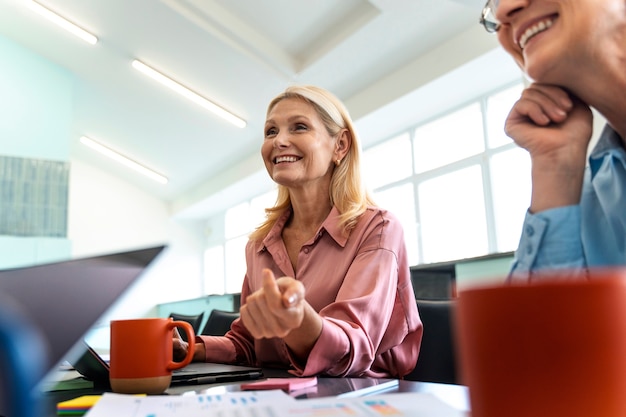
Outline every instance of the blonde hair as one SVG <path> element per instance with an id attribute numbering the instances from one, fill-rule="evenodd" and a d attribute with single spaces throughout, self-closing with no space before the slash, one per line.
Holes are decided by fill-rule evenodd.
<path id="1" fill-rule="evenodd" d="M 267 111 L 268 115 L 280 100 L 295 98 L 302 100 L 312 105 L 320 117 L 330 135 L 334 137 L 340 133 L 342 129 L 347 129 L 352 141 L 348 152 L 345 157 L 334 170 L 331 181 L 329 196 L 331 204 L 338 208 L 340 215 L 340 226 L 346 236 L 355 227 L 359 217 L 368 207 L 375 204 L 370 194 L 365 187 L 361 177 L 360 162 L 360 143 L 351 119 L 347 110 L 341 101 L 328 91 L 315 86 L 296 85 L 289 87 L 270 102 Z M 266 219 L 249 237 L 253 240 L 262 240 L 268 233 L 281 214 L 291 206 L 289 191 L 285 186 L 278 185 L 278 193 L 276 202 L 274 206 L 266 209 Z"/>

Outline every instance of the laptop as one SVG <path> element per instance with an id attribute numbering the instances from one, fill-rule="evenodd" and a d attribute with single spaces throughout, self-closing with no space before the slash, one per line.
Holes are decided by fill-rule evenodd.
<path id="1" fill-rule="evenodd" d="M 173 371 L 171 385 L 195 385 L 252 380 L 263 378 L 264 376 L 261 368 L 215 363 L 194 362 L 184 367 Z M 109 366 L 108 359 L 99 355 L 99 354 L 83 340 L 85 351 L 78 359 L 74 361 L 70 360 L 70 364 L 84 377 L 89 380 L 94 382 L 94 387 L 99 388 L 106 389 L 110 388 L 109 381 Z"/>
<path id="2" fill-rule="evenodd" d="M 20 268 L 0 270 L 0 293 L 11 297 L 40 334 L 47 354 L 43 361 L 43 370 L 32 379 L 40 381 L 57 369 L 65 356 L 80 342 L 87 331 L 131 285 L 166 247 L 162 245 L 149 248 Z"/>

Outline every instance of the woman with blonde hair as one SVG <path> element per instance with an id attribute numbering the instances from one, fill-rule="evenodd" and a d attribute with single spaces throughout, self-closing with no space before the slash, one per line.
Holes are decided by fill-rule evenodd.
<path id="1" fill-rule="evenodd" d="M 422 325 L 417 311 L 401 224 L 393 214 L 375 206 L 362 181 L 358 138 L 348 112 L 340 101 L 326 90 L 312 86 L 291 86 L 271 101 L 268 107 L 261 152 L 268 175 L 279 185 L 276 205 L 266 210 L 267 218 L 251 235 L 246 248 L 247 270 L 242 289 L 240 316 L 225 336 L 197 336 L 195 343 L 195 360 L 221 362 L 285 369 L 295 375 L 403 377 L 415 367 L 422 335 Z M 179 353 L 188 349 L 183 341 L 174 343 Z"/>

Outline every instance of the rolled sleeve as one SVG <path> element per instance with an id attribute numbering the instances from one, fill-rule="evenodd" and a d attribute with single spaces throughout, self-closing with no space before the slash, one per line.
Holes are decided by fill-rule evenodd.
<path id="1" fill-rule="evenodd" d="M 235 363 L 236 357 L 235 349 L 233 343 L 225 337 L 217 336 L 196 336 L 196 342 L 204 344 L 206 353 L 205 362 Z"/>
<path id="2" fill-rule="evenodd" d="M 236 319 L 232 324 L 231 329 L 223 336 L 208 336 L 202 335 L 196 336 L 196 342 L 200 342 L 204 343 L 206 353 L 205 360 L 208 362 L 214 362 L 247 365 L 256 365 L 256 358 L 254 352 L 254 341 L 249 334 L 243 325 L 240 319 Z"/>
<path id="3" fill-rule="evenodd" d="M 332 325 L 328 320 L 324 320 L 323 324 L 323 328 L 319 338 L 310 353 L 305 367 L 298 366 L 297 361 L 292 356 L 292 362 L 294 366 L 294 374 L 301 376 L 308 376 L 317 375 L 328 372 L 329 364 L 335 364 L 344 360 L 346 354 L 350 352 L 350 343 L 346 333 L 342 331 L 339 327 Z M 334 349 L 327 349 L 330 345 Z"/>
<path id="4" fill-rule="evenodd" d="M 536 214 L 526 213 L 521 238 L 512 267 L 510 276 L 511 280 L 525 280 L 529 279 L 533 271 L 542 271 L 560 269 L 574 269 L 585 266 L 581 234 L 581 213 L 579 205 L 574 205 L 547 210 Z"/>

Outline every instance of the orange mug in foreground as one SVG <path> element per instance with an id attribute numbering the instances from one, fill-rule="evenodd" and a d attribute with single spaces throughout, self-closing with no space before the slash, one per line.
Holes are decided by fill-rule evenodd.
<path id="1" fill-rule="evenodd" d="M 562 276 L 535 283 L 470 289 L 459 293 L 456 315 L 456 329 L 460 367 L 462 381 L 469 389 L 472 417 L 537 417 L 548 416 L 587 417 L 591 416 L 614 417 L 626 417 L 626 272 L 617 270 L 592 273 L 589 280 L 568 281 Z"/>
<path id="2" fill-rule="evenodd" d="M 143 319 L 119 320 L 111 321 L 110 370 L 110 381 L 113 392 L 129 394 L 161 394 L 170 386 L 172 370 L 184 367 L 192 361 L 193 355 L 193 346 L 189 349 L 185 358 L 182 362 L 173 362 L 173 332 L 176 327 L 183 328 L 189 340 L 194 340 L 195 336 L 193 328 L 189 323 L 181 321 L 174 321 L 170 318 L 145 318 Z"/>

